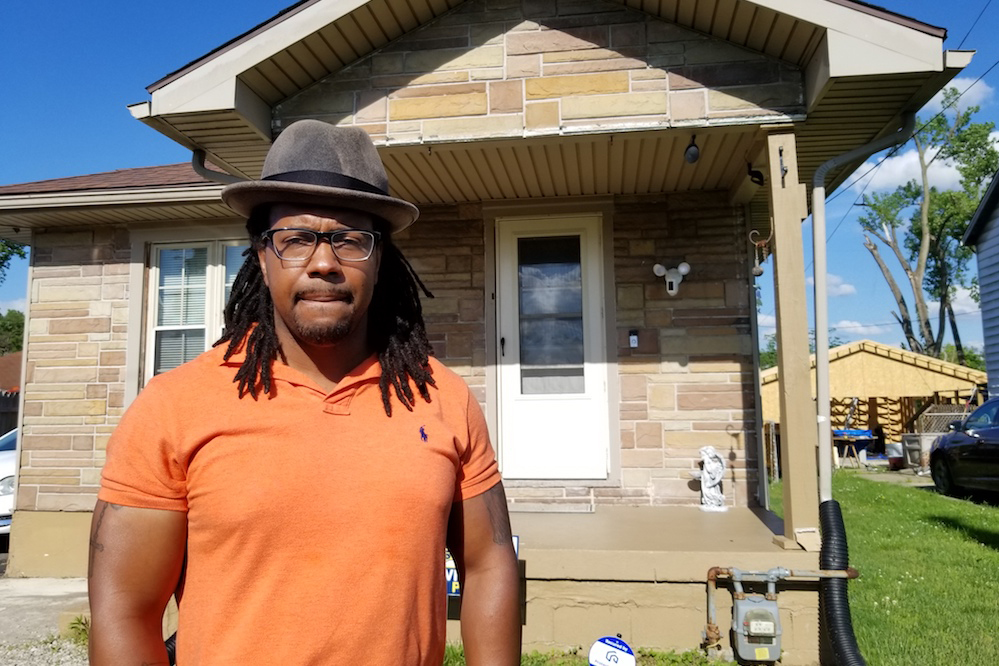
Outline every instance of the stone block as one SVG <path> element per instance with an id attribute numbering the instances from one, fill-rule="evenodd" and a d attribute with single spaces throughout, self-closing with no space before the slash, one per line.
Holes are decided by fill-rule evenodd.
<path id="1" fill-rule="evenodd" d="M 634 401 L 639 400 L 644 402 L 647 398 L 647 385 L 648 381 L 646 377 L 641 375 L 625 375 L 620 378 L 621 401 Z"/>
<path id="2" fill-rule="evenodd" d="M 55 400 L 44 403 L 43 410 L 43 416 L 93 416 L 106 414 L 107 405 L 105 400 Z"/>
<path id="3" fill-rule="evenodd" d="M 539 32 L 520 32 L 508 34 L 506 38 L 506 48 L 508 53 L 514 55 L 541 53 L 548 53 L 556 51 L 569 51 L 576 52 L 594 48 L 609 47 L 609 31 L 607 26 L 586 26 L 563 31 L 555 30 L 547 30 Z"/>
<path id="4" fill-rule="evenodd" d="M 579 62 L 573 62 L 545 64 L 543 72 L 547 76 L 555 76 L 601 72 L 622 71 L 639 71 L 645 67 L 646 63 L 638 59 L 628 58 L 616 58 L 614 59 L 590 60 Z"/>
<path id="5" fill-rule="evenodd" d="M 487 67 L 502 67 L 504 63 L 504 48 L 499 45 L 488 45 L 470 49 L 447 49 L 431 51 L 421 51 L 409 52 L 405 54 L 405 72 L 411 72 L 422 73 L 440 71 L 464 70 Z"/>
<path id="6" fill-rule="evenodd" d="M 613 95 L 590 96 L 585 98 L 575 97 L 568 97 L 562 100 L 562 117 L 567 119 L 625 117 L 660 114 L 665 116 L 667 112 L 667 94 L 663 92 L 644 92 Z"/>
<path id="7" fill-rule="evenodd" d="M 523 84 L 521 80 L 490 83 L 488 87 L 490 113 L 509 113 L 522 112 L 524 103 Z"/>
<path id="8" fill-rule="evenodd" d="M 671 92 L 669 95 L 669 115 L 671 120 L 675 122 L 698 119 L 702 119 L 706 117 L 706 99 L 704 90 L 681 92 Z"/>
<path id="9" fill-rule="evenodd" d="M 573 76 L 561 76 L 526 79 L 525 84 L 525 95 L 527 99 L 542 99 L 560 97 L 599 95 L 609 95 L 615 93 L 628 93 L 630 82 L 627 72 L 620 71 L 595 74 L 584 74 Z"/>
<path id="10" fill-rule="evenodd" d="M 742 111 L 783 109 L 799 107 L 803 104 L 803 94 L 801 86 L 787 83 L 757 86 L 735 87 L 708 91 L 708 99 L 709 107 L 712 112 L 723 111 Z"/>
<path id="11" fill-rule="evenodd" d="M 622 285 L 617 287 L 616 294 L 618 308 L 625 309 L 640 309 L 644 308 L 644 288 L 640 285 Z"/>
<path id="12" fill-rule="evenodd" d="M 636 438 L 636 448 L 643 449 L 661 449 L 663 442 L 663 430 L 661 424 L 657 422 L 640 422 L 636 424 L 635 434 Z"/>
<path id="13" fill-rule="evenodd" d="M 525 111 L 525 125 L 528 130 L 534 130 L 558 128 L 560 123 L 560 117 L 559 104 L 556 100 L 551 102 L 540 102 L 527 105 Z"/>
<path id="14" fill-rule="evenodd" d="M 435 118 L 477 115 L 484 115 L 488 109 L 488 101 L 485 93 L 473 93 L 472 94 L 454 95 L 400 99 L 394 99 L 389 101 L 389 112 L 391 120 L 409 120 L 421 118 Z"/>
<path id="15" fill-rule="evenodd" d="M 51 367 L 49 368 L 36 368 L 34 372 L 33 383 L 55 383 L 78 382 L 91 382 L 96 381 L 97 375 L 97 369 L 94 367 L 71 367 L 63 368 Z"/>
<path id="16" fill-rule="evenodd" d="M 535 55 L 511 55 L 506 58 L 506 75 L 507 79 L 512 79 L 536 77 L 541 76 L 541 55 L 533 54 Z"/>
<path id="17" fill-rule="evenodd" d="M 506 115 L 475 118 L 464 118 L 428 120 L 424 122 L 424 134 L 429 138 L 481 138 L 509 136 L 522 133 L 523 127 L 523 121 L 519 115 Z"/>
<path id="18" fill-rule="evenodd" d="M 55 335 L 62 334 L 93 333 L 100 333 L 109 332 L 111 328 L 111 323 L 110 318 L 100 317 L 90 317 L 86 318 L 78 318 L 56 319 L 49 321 L 48 332 Z"/>
<path id="19" fill-rule="evenodd" d="M 388 115 L 388 104 L 384 92 L 380 91 L 362 91 L 357 94 L 357 111 L 355 115 L 356 122 L 361 123 L 384 123 L 387 119 Z"/>
<path id="20" fill-rule="evenodd" d="M 648 388 L 648 404 L 651 409 L 660 410 L 672 410 L 676 409 L 676 386 L 669 384 L 651 384 Z"/>
<path id="21" fill-rule="evenodd" d="M 636 449 L 621 450 L 621 462 L 622 468 L 663 468 L 663 453 L 661 449 Z"/>
<path id="22" fill-rule="evenodd" d="M 725 409 L 750 409 L 753 403 L 752 394 L 737 389 L 729 391 L 707 392 L 680 392 L 677 396 L 677 408 L 682 410 Z"/>
<path id="23" fill-rule="evenodd" d="M 48 302 L 72 302 L 95 301 L 100 300 L 101 289 L 101 285 L 59 285 L 40 283 L 38 286 L 38 301 L 43 303 Z"/>

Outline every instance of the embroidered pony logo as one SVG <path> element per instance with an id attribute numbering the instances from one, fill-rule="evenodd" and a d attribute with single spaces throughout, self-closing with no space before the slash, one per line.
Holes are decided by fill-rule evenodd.
<path id="1" fill-rule="evenodd" d="M 421 426 L 419 430 L 421 439 L 424 442 L 428 441 L 428 436 L 425 431 L 425 427 Z"/>

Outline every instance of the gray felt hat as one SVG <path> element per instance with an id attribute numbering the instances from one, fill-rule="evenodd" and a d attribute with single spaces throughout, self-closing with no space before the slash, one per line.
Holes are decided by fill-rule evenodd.
<path id="1" fill-rule="evenodd" d="M 241 215 L 248 217 L 253 208 L 262 204 L 301 204 L 360 210 L 385 219 L 393 232 L 398 232 L 413 223 L 420 213 L 415 205 L 389 195 L 388 180 L 383 164 L 368 134 L 360 128 L 338 127 L 320 121 L 308 119 L 290 124 L 276 139 L 267 154 L 260 179 L 230 184 L 222 190 L 222 199 L 228 206 Z"/>

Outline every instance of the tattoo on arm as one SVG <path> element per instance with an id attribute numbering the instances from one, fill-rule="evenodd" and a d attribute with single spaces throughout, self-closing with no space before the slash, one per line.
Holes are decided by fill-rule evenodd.
<path id="1" fill-rule="evenodd" d="M 96 553 L 104 551 L 105 547 L 103 543 L 99 541 L 99 534 L 106 512 L 109 507 L 113 510 L 117 511 L 124 507 L 106 502 L 102 502 L 99 508 L 98 513 L 94 521 L 89 541 L 90 545 L 88 565 L 88 573 L 92 573 L 94 560 Z"/>
<path id="2" fill-rule="evenodd" d="M 504 490 L 501 482 L 497 484 L 483 495 L 490 521 L 493 542 L 500 545 L 509 545 L 512 540 L 512 535 Z"/>

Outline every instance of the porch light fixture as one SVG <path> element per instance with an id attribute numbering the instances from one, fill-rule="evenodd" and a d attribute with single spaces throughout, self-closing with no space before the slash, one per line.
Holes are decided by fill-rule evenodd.
<path id="1" fill-rule="evenodd" d="M 698 161 L 700 153 L 699 148 L 696 143 L 696 135 L 692 135 L 690 143 L 684 153 L 684 158 L 686 162 L 692 164 Z"/>
<path id="2" fill-rule="evenodd" d="M 758 170 L 754 170 L 752 167 L 752 163 L 747 162 L 747 170 L 750 182 L 758 186 L 763 186 L 765 182 L 763 173 Z"/>
<path id="3" fill-rule="evenodd" d="M 690 271 L 690 265 L 685 262 L 681 262 L 677 267 L 668 269 L 661 264 L 654 264 L 653 271 L 655 275 L 664 279 L 666 291 L 671 296 L 675 296 L 678 292 L 679 284 Z"/>

